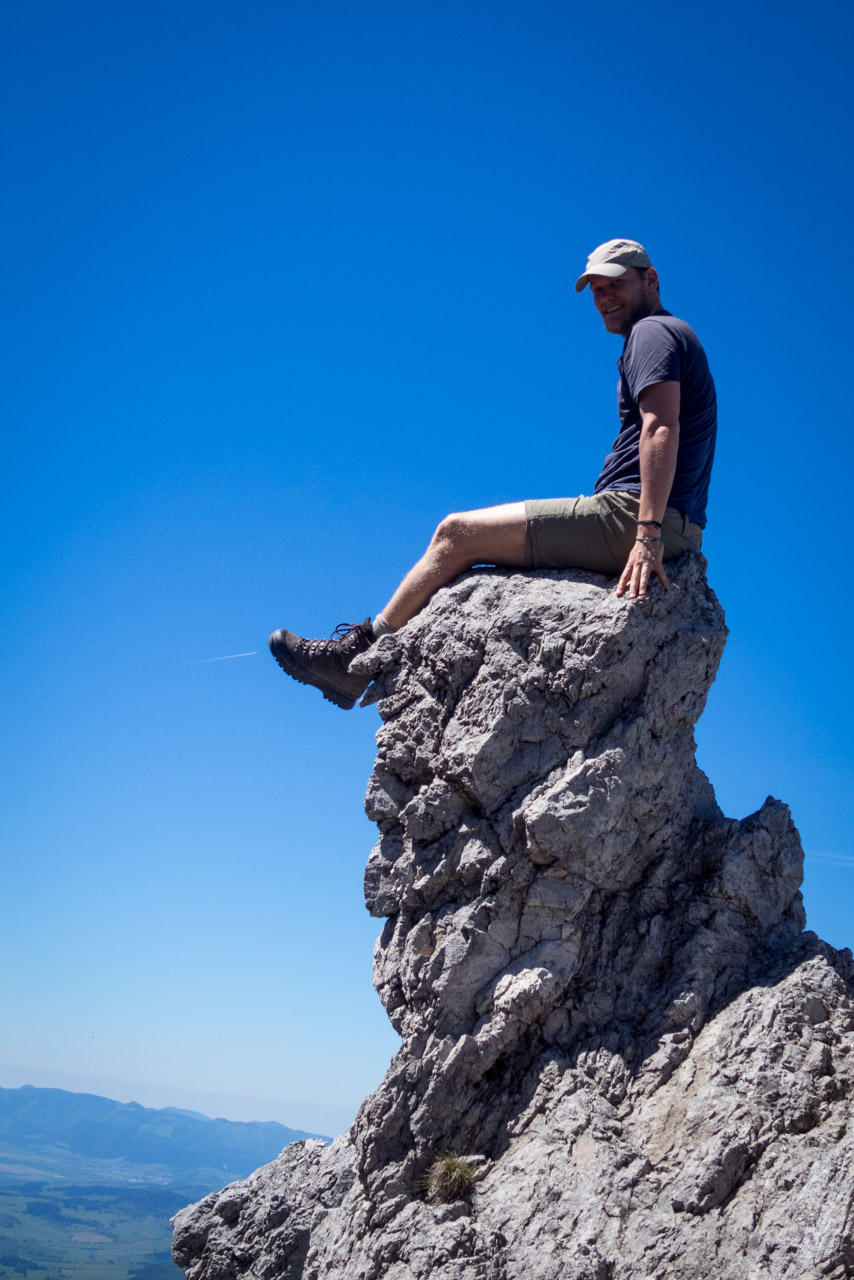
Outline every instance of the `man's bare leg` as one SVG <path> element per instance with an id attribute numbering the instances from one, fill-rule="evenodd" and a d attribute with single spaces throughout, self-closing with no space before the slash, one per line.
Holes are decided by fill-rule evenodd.
<path id="1" fill-rule="evenodd" d="M 524 567 L 526 536 L 525 504 L 520 502 L 448 516 L 441 522 L 425 554 L 409 572 L 382 612 L 387 628 L 396 630 L 416 615 L 434 592 L 467 569 L 477 564 L 502 565 Z M 345 709 L 351 708 L 368 685 L 370 678 L 350 671 L 352 659 L 371 647 L 378 635 L 368 618 L 361 624 L 340 628 L 329 640 L 310 640 L 282 629 L 271 634 L 269 646 L 278 664 L 288 675 L 302 683 L 317 687 L 326 699 Z"/>
<path id="2" fill-rule="evenodd" d="M 407 574 L 382 611 L 382 615 L 393 629 L 398 629 L 415 616 L 438 588 L 449 583 L 462 572 L 478 564 L 501 565 L 525 567 L 526 533 L 525 502 L 516 502 L 447 516 L 439 525 L 424 555 Z"/>

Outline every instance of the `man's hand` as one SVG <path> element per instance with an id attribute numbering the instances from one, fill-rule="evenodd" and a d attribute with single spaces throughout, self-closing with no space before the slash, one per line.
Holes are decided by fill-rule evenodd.
<path id="1" fill-rule="evenodd" d="M 621 597 L 628 589 L 629 599 L 645 595 L 651 573 L 657 575 L 665 589 L 669 589 L 669 580 L 664 570 L 662 560 L 662 543 L 657 541 L 648 543 L 635 542 L 624 569 L 617 584 L 616 594 Z"/>

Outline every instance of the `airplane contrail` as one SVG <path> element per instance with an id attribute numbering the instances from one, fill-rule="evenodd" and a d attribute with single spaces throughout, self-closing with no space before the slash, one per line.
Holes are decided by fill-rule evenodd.
<path id="1" fill-rule="evenodd" d="M 248 656 L 255 656 L 259 651 L 248 651 L 250 652 L 230 655 L 201 660 L 185 664 L 183 665 L 199 665 L 206 663 L 226 660 Z"/>

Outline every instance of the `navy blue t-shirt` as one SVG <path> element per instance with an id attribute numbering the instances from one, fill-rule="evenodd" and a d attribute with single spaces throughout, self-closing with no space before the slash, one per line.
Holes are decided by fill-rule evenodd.
<path id="1" fill-rule="evenodd" d="M 702 527 L 706 525 L 706 505 L 716 438 L 716 394 L 706 355 L 697 336 L 688 324 L 664 311 L 640 319 L 630 330 L 619 361 L 618 406 L 621 427 L 595 486 L 596 493 L 608 490 L 641 492 L 639 445 L 642 421 L 638 401 L 642 392 L 652 384 L 677 380 L 680 384 L 680 430 L 676 472 L 667 505 L 687 514 L 688 518 Z"/>

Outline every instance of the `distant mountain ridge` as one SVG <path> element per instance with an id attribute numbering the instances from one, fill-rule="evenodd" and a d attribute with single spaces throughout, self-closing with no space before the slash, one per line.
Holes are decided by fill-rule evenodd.
<path id="1" fill-rule="evenodd" d="M 28 1166 L 35 1174 L 101 1181 L 120 1177 L 122 1181 L 207 1182 L 213 1175 L 226 1181 L 247 1176 L 254 1168 L 275 1158 L 283 1147 L 296 1140 L 321 1136 L 289 1128 L 276 1122 L 239 1122 L 212 1118 L 178 1108 L 151 1109 L 134 1102 L 122 1103 L 96 1095 L 25 1086 L 15 1089 L 0 1088 L 0 1171 L 4 1163 Z"/>

